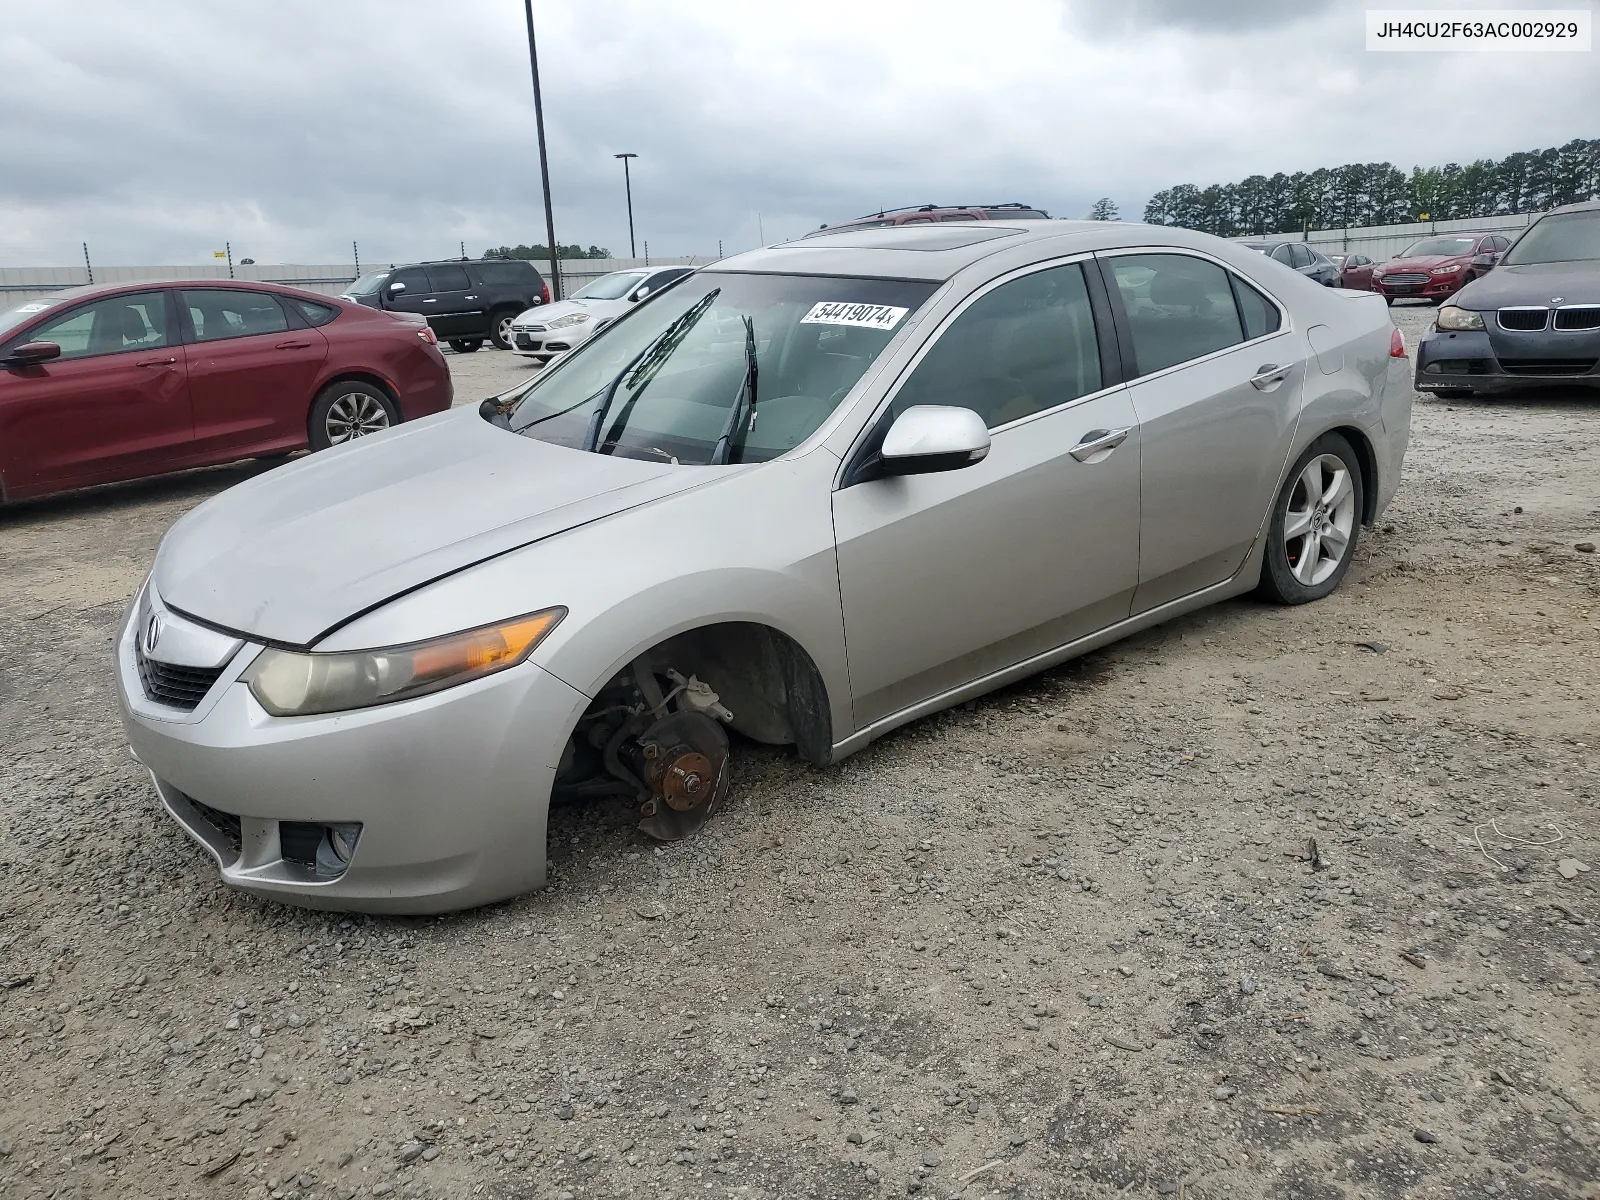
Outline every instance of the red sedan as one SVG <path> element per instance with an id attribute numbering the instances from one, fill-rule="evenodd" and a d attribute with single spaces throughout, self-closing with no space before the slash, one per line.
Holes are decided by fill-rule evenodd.
<path id="1" fill-rule="evenodd" d="M 84 287 L 23 303 L 0 314 L 0 502 L 310 447 L 320 449 L 451 407 L 452 384 L 434 335 L 421 317 L 377 311 L 331 297 L 270 284 L 201 281 Z"/>

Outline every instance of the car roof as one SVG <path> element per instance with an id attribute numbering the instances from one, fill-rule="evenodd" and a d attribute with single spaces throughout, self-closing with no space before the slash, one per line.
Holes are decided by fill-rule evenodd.
<path id="1" fill-rule="evenodd" d="M 84 299 L 147 291 L 159 288 L 242 288 L 313 300 L 336 305 L 340 303 L 337 298 L 305 289 L 267 281 L 239 279 L 198 278 L 194 279 L 149 279 L 103 284 L 82 285 L 50 292 L 46 295 L 34 297 L 35 301 L 48 301 L 53 304 L 73 302 Z"/>
<path id="2" fill-rule="evenodd" d="M 1036 243 L 1053 243 L 1039 248 L 1040 258 L 1127 246 L 1161 245 L 1213 250 L 1219 241 L 1210 235 L 1171 226 L 1153 226 L 1129 222 L 1051 220 L 942 222 L 936 225 L 888 226 L 821 231 L 793 241 L 739 253 L 701 270 L 708 273 L 756 273 L 879 277 L 942 282 L 990 255 Z"/>
<path id="3" fill-rule="evenodd" d="M 1554 208 L 1547 214 L 1594 211 L 1600 211 L 1600 200 L 1589 200 L 1561 206 Z"/>

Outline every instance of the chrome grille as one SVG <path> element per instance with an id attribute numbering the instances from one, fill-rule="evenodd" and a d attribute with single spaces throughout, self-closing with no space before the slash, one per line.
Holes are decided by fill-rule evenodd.
<path id="1" fill-rule="evenodd" d="M 141 646 L 136 649 L 136 665 L 146 696 L 153 702 L 184 711 L 193 711 L 215 683 L 222 671 L 222 667 L 200 668 L 167 663 L 148 657 Z"/>
<path id="2" fill-rule="evenodd" d="M 1600 305 L 1565 306 L 1555 311 L 1554 327 L 1559 330 L 1576 331 L 1600 329 Z"/>
<path id="3" fill-rule="evenodd" d="M 1382 276 L 1381 282 L 1386 285 L 1406 286 L 1426 283 L 1429 277 L 1425 274 L 1417 273 L 1401 273 Z"/>
<path id="4" fill-rule="evenodd" d="M 1548 311 L 1543 307 L 1524 307 L 1504 308 L 1499 310 L 1497 318 L 1502 329 L 1513 331 L 1539 331 L 1545 328 L 1548 318 Z"/>

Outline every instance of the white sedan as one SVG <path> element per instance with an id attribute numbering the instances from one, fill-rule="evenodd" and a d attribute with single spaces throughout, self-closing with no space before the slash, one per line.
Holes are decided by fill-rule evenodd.
<path id="1" fill-rule="evenodd" d="M 569 298 L 553 304 L 530 308 L 515 318 L 511 326 L 511 347 L 515 352 L 534 359 L 542 366 L 586 341 L 601 329 L 628 311 L 630 306 L 657 292 L 692 271 L 688 266 L 629 269 L 610 273 L 592 281 Z"/>

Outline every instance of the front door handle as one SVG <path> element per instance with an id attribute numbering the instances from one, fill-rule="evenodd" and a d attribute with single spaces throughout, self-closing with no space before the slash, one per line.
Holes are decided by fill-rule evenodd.
<path id="1" fill-rule="evenodd" d="M 175 357 L 140 360 L 135 365 L 139 367 L 158 367 L 174 365 L 177 360 Z"/>
<path id="2" fill-rule="evenodd" d="M 1099 456 L 1104 457 L 1123 443 L 1129 435 L 1129 427 L 1115 430 L 1096 429 L 1085 434 L 1078 444 L 1071 449 L 1070 454 L 1080 462 L 1086 462 Z"/>
<path id="3" fill-rule="evenodd" d="M 1250 380 L 1251 384 L 1259 390 L 1268 391 L 1284 381 L 1292 370 L 1292 366 L 1280 366 L 1273 364 L 1266 364 L 1257 368 L 1257 372 Z"/>
<path id="4" fill-rule="evenodd" d="M 275 348 L 279 350 L 285 350 L 309 348 L 313 343 L 305 341 L 285 341 L 277 344 Z"/>
<path id="5" fill-rule="evenodd" d="M 427 304 L 431 304 L 437 302 L 436 298 L 424 298 L 421 303 Z"/>

